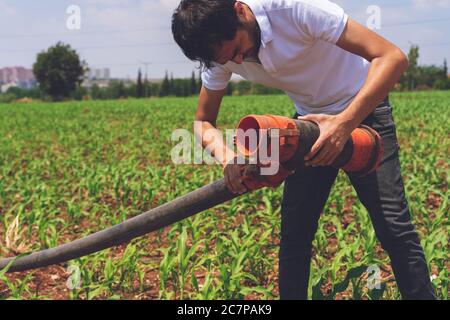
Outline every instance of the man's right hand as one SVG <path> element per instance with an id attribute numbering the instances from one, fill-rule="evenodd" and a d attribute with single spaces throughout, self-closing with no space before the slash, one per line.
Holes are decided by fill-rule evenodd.
<path id="1" fill-rule="evenodd" d="M 243 176 L 243 172 L 246 166 L 245 164 L 237 164 L 236 156 L 225 165 L 223 170 L 225 182 L 230 192 L 237 194 L 242 194 L 248 191 L 247 187 L 244 185 L 243 181 L 244 177 Z"/>
<path id="2" fill-rule="evenodd" d="M 204 136 L 195 137 L 200 142 L 204 148 L 208 147 L 216 159 L 222 164 L 226 185 L 230 192 L 237 194 L 241 194 L 247 191 L 247 189 L 243 183 L 242 179 L 243 171 L 246 166 L 242 164 L 238 165 L 236 160 L 236 153 L 232 159 L 233 160 L 225 161 L 229 154 L 231 159 L 232 149 L 228 154 L 227 149 L 222 140 L 222 136 L 220 132 L 216 127 L 216 121 L 219 109 L 222 99 L 226 92 L 226 88 L 221 90 L 210 90 L 203 86 L 202 87 L 199 96 L 198 106 L 195 119 L 202 122 L 202 133 L 209 129 L 217 129 L 216 136 L 219 138 L 214 140 L 215 141 L 213 145 L 211 145 L 211 141 L 205 140 Z M 194 132 L 196 131 L 194 124 Z M 223 152 L 218 152 L 219 150 Z"/>

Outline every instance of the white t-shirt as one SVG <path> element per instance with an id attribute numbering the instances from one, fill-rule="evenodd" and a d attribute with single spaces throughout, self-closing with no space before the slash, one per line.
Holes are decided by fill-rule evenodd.
<path id="1" fill-rule="evenodd" d="M 348 20 L 347 16 L 342 8 L 328 0 L 239 0 L 249 6 L 256 18 L 261 30 L 261 44 L 258 56 L 262 64 L 244 61 L 241 65 L 230 61 L 223 65 L 214 63 L 212 67 L 202 73 L 202 80 L 205 87 L 212 90 L 220 90 L 225 88 L 233 73 L 238 74 L 247 80 L 267 86 L 284 90 L 293 101 L 298 113 L 302 115 L 313 113 L 337 114 L 344 110 L 359 91 L 366 79 L 370 63 L 363 58 L 348 52 L 335 45 L 342 33 Z"/>

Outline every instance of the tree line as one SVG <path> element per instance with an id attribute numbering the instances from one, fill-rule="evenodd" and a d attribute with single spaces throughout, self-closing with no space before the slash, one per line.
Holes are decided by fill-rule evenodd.
<path id="1" fill-rule="evenodd" d="M 56 101 L 70 99 L 78 100 L 89 99 L 113 99 L 128 98 L 165 97 L 169 96 L 182 97 L 193 96 L 198 94 L 202 85 L 200 71 L 196 74 L 193 70 L 190 78 L 175 78 L 166 71 L 163 80 L 156 82 L 143 79 L 140 68 L 135 82 L 127 82 L 120 80 L 110 80 L 108 87 L 101 87 L 94 83 L 89 89 L 82 86 L 83 78 L 88 68 L 86 62 L 80 60 L 78 53 L 68 45 L 58 42 L 56 45 L 38 54 L 33 69 L 39 87 L 31 89 L 23 89 L 15 87 L 9 88 L 7 92 L 0 95 L 0 102 L 8 102 L 23 98 L 50 100 Z M 395 90 L 400 91 L 427 90 L 450 90 L 450 81 L 448 74 L 447 62 L 445 59 L 442 66 L 429 65 L 429 66 L 418 65 L 419 53 L 419 46 L 411 46 L 408 55 L 410 65 L 408 69 L 402 76 Z M 258 95 L 281 94 L 283 91 L 247 81 L 234 82 L 230 81 L 226 89 L 226 95 Z"/>
<path id="2" fill-rule="evenodd" d="M 201 89 L 202 83 L 199 70 L 197 78 L 193 70 L 190 78 L 174 78 L 172 74 L 169 78 L 168 71 L 161 82 L 150 82 L 142 79 L 142 74 L 139 69 L 136 83 L 132 83 L 127 85 L 122 81 L 116 80 L 111 81 L 109 87 L 105 88 L 100 88 L 94 84 L 90 90 L 85 90 L 77 95 L 76 99 L 84 95 L 88 95 L 93 99 L 112 99 L 132 97 L 134 98 L 157 97 L 165 97 L 169 96 L 180 97 L 185 97 L 197 95 Z M 227 84 L 226 95 L 270 94 L 281 94 L 282 90 L 268 88 L 264 86 L 246 81 L 233 82 L 231 81 Z"/>
<path id="3" fill-rule="evenodd" d="M 428 90 L 434 89 L 435 90 L 450 90 L 450 81 L 446 59 L 445 58 L 442 66 L 428 65 L 422 66 L 418 65 L 419 53 L 419 46 L 413 45 L 410 49 L 408 54 L 409 66 L 407 70 L 402 76 L 399 82 L 399 89 L 403 91 Z"/>

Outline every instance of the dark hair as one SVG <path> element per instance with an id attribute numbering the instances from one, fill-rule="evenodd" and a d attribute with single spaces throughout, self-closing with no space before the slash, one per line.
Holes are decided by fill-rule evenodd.
<path id="1" fill-rule="evenodd" d="M 188 59 L 200 62 L 201 67 L 211 68 L 211 63 L 215 57 L 214 47 L 220 47 L 224 41 L 232 40 L 241 24 L 234 9 L 235 0 L 182 0 L 172 16 L 172 31 L 174 39 Z"/>

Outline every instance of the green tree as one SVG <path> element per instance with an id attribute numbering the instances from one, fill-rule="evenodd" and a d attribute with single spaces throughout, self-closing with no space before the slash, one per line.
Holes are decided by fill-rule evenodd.
<path id="1" fill-rule="evenodd" d="M 198 85 L 198 87 L 199 92 L 202 86 L 201 70 L 201 68 L 198 73 L 198 83 L 197 87 Z"/>
<path id="2" fill-rule="evenodd" d="M 139 98 L 143 97 L 144 91 L 144 86 L 142 82 L 142 76 L 140 68 L 138 71 L 138 75 L 136 89 L 136 97 Z"/>
<path id="3" fill-rule="evenodd" d="M 447 61 L 448 60 L 444 59 L 444 63 L 443 67 L 442 78 L 443 88 L 441 89 L 450 89 L 450 82 L 448 70 Z"/>
<path id="4" fill-rule="evenodd" d="M 147 81 L 145 82 L 145 86 L 147 90 L 149 96 L 158 96 L 159 94 L 160 89 L 160 85 L 159 83 L 155 83 Z"/>
<path id="5" fill-rule="evenodd" d="M 444 61 L 442 68 L 438 68 L 436 72 L 437 73 L 435 79 L 434 77 L 433 87 L 434 89 L 443 90 L 450 89 L 450 80 L 448 77 L 448 70 L 447 61 L 445 58 Z"/>
<path id="6" fill-rule="evenodd" d="M 195 73 L 193 70 L 192 73 L 190 83 L 190 95 L 196 95 L 198 92 L 197 82 L 196 80 Z"/>
<path id="7" fill-rule="evenodd" d="M 170 93 L 170 82 L 169 80 L 167 71 L 166 70 L 165 76 L 162 82 L 159 93 L 159 96 L 164 97 L 164 96 L 168 96 Z"/>
<path id="8" fill-rule="evenodd" d="M 417 85 L 418 69 L 419 48 L 420 47 L 416 45 L 412 45 L 408 53 L 409 67 L 403 75 L 400 80 L 402 88 L 408 90 L 414 90 Z"/>
<path id="9" fill-rule="evenodd" d="M 444 59 L 443 72 L 443 77 L 446 79 L 448 79 L 448 70 L 447 61 L 448 60 Z"/>
<path id="10" fill-rule="evenodd" d="M 252 84 L 251 82 L 242 80 L 242 81 L 237 82 L 236 87 L 238 96 L 239 95 L 246 95 L 250 94 L 251 90 Z"/>
<path id="11" fill-rule="evenodd" d="M 87 90 L 81 86 L 82 85 L 77 84 L 75 90 L 72 91 L 70 97 L 75 100 L 83 100 L 87 95 Z"/>
<path id="12" fill-rule="evenodd" d="M 138 97 L 137 96 L 137 84 L 133 83 L 126 86 L 125 87 L 125 96 L 130 97 L 135 97 L 140 98 Z"/>
<path id="13" fill-rule="evenodd" d="M 5 92 L 14 95 L 18 98 L 16 99 L 27 98 L 38 99 L 42 98 L 42 93 L 39 88 L 36 87 L 27 89 L 25 88 L 15 87 L 11 87 Z"/>
<path id="14" fill-rule="evenodd" d="M 77 86 L 81 84 L 85 69 L 85 63 L 81 61 L 77 52 L 68 45 L 58 42 L 57 44 L 38 54 L 36 61 L 33 66 L 33 72 L 39 84 L 39 87 L 43 92 L 54 100 L 59 100 L 70 97 L 73 92 L 77 89 Z"/>
<path id="15" fill-rule="evenodd" d="M 229 81 L 226 88 L 226 95 L 231 96 L 233 93 L 234 88 L 234 84 L 230 81 Z"/>
<path id="16" fill-rule="evenodd" d="M 91 88 L 90 93 L 91 97 L 93 100 L 102 99 L 102 92 L 98 85 L 97 84 L 93 84 Z"/>
<path id="17" fill-rule="evenodd" d="M 418 71 L 415 78 L 416 89 L 428 89 L 435 88 L 435 82 L 443 82 L 442 68 L 434 65 L 430 65 L 428 66 L 419 66 Z M 440 87 L 435 89 L 441 89 Z"/>
<path id="18" fill-rule="evenodd" d="M 168 95 L 173 95 L 175 94 L 175 90 L 174 81 L 173 73 L 171 71 L 171 75 L 170 77 Z"/>
<path id="19" fill-rule="evenodd" d="M 123 82 L 124 81 L 111 81 L 109 89 L 108 99 L 117 99 L 127 97 L 127 94 L 125 86 Z"/>

